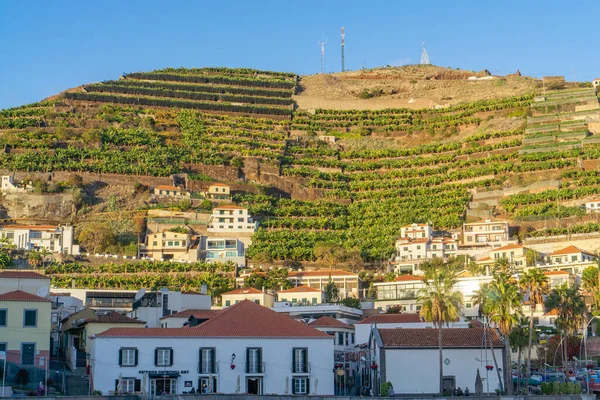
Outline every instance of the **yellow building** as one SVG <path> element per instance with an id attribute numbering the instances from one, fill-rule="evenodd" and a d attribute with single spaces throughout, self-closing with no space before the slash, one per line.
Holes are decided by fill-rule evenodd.
<path id="1" fill-rule="evenodd" d="M 277 293 L 278 297 L 278 301 L 283 302 L 288 302 L 296 304 L 313 305 L 319 304 L 323 302 L 323 293 L 321 290 L 317 289 L 307 286 L 299 286 L 289 289 L 280 291 Z"/>
<path id="2" fill-rule="evenodd" d="M 50 349 L 51 321 L 51 301 L 47 298 L 42 297 L 19 290 L 0 294 L 0 351 L 7 351 L 7 361 L 25 365 L 30 365 L 44 368 L 49 361 Z"/>
<path id="3" fill-rule="evenodd" d="M 220 183 L 216 183 L 209 185 L 208 190 L 205 194 L 207 198 L 217 200 L 226 200 L 230 199 L 230 188 L 228 185 Z"/>
<path id="4" fill-rule="evenodd" d="M 223 307 L 227 307 L 239 303 L 244 300 L 249 300 L 261 305 L 265 307 L 272 308 L 275 300 L 275 296 L 259 290 L 249 287 L 251 288 L 244 288 L 238 289 L 221 294 L 222 300 Z"/>
<path id="5" fill-rule="evenodd" d="M 194 262 L 198 260 L 199 248 L 197 239 L 192 239 L 191 233 L 184 233 L 168 231 L 158 232 L 159 233 L 149 234 L 146 237 L 146 243 L 140 247 L 140 255 L 160 260 L 168 260 L 187 261 Z"/>

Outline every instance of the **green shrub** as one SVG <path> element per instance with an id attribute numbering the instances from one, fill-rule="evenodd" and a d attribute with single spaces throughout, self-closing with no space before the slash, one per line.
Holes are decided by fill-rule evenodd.
<path id="1" fill-rule="evenodd" d="M 575 392 L 575 384 L 572 382 L 568 382 L 566 385 L 566 392 L 562 393 L 565 394 L 574 394 Z"/>
<path id="2" fill-rule="evenodd" d="M 381 384 L 381 395 L 384 397 L 388 397 L 389 394 L 389 390 L 392 386 L 391 382 L 388 381 Z"/>
<path id="3" fill-rule="evenodd" d="M 369 99 L 374 96 L 366 89 L 364 89 L 358 94 L 358 98 L 363 99 Z"/>
<path id="4" fill-rule="evenodd" d="M 552 385 L 552 389 L 551 393 L 554 394 L 560 394 L 561 390 L 561 386 L 559 382 L 553 382 Z"/>

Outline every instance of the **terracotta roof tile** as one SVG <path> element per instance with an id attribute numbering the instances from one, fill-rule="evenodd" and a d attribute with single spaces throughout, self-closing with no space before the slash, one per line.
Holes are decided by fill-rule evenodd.
<path id="1" fill-rule="evenodd" d="M 99 338 L 105 337 L 109 338 L 122 337 L 144 337 L 151 338 L 174 337 L 250 338 L 303 338 L 332 340 L 332 337 L 311 327 L 259 305 L 251 301 L 245 300 L 221 311 L 214 317 L 196 327 L 186 328 L 112 328 L 95 336 Z"/>
<path id="2" fill-rule="evenodd" d="M 185 291 L 180 293 L 183 293 L 181 294 L 190 295 L 201 295 L 205 296 L 208 294 L 204 294 L 200 292 L 196 291 Z"/>
<path id="3" fill-rule="evenodd" d="M 322 291 L 308 286 L 303 285 L 301 286 L 296 287 L 289 289 L 280 291 L 277 293 L 298 293 L 313 292 L 318 293 Z"/>
<path id="4" fill-rule="evenodd" d="M 53 225 L 5 225 L 1 227 L 3 228 L 1 229 L 19 229 L 40 230 L 48 230 L 53 231 L 57 229 L 57 226 Z"/>
<path id="5" fill-rule="evenodd" d="M 571 245 L 567 247 L 554 252 L 550 254 L 550 256 L 559 255 L 563 255 L 577 253 L 583 253 L 587 254 L 592 255 L 592 254 L 586 251 L 582 250 L 575 246 Z"/>
<path id="6" fill-rule="evenodd" d="M 153 189 L 166 190 L 181 191 L 181 189 L 177 187 L 168 185 L 161 185 L 157 186 Z"/>
<path id="7" fill-rule="evenodd" d="M 251 294 L 261 294 L 265 293 L 260 290 L 250 287 L 246 288 L 243 288 L 237 289 L 224 293 L 221 294 L 223 295 L 230 295 Z"/>
<path id="8" fill-rule="evenodd" d="M 340 321 L 334 318 L 327 316 L 323 316 L 314 321 L 310 322 L 307 326 L 316 327 L 334 327 L 347 328 L 351 328 L 351 326 Z"/>
<path id="9" fill-rule="evenodd" d="M 520 245 L 516 244 L 510 244 L 506 245 L 489 251 L 500 251 L 505 250 L 520 249 L 524 249 L 524 247 Z"/>
<path id="10" fill-rule="evenodd" d="M 293 271 L 289 272 L 288 277 L 297 277 L 326 276 L 326 277 L 330 275 L 333 276 L 359 276 L 356 274 L 348 271 L 340 270 L 318 270 L 314 271 Z"/>
<path id="11" fill-rule="evenodd" d="M 50 302 L 50 299 L 38 296 L 21 290 L 9 292 L 0 294 L 0 301 L 12 301 L 33 302 Z"/>
<path id="12" fill-rule="evenodd" d="M 378 329 L 384 347 L 388 347 L 411 348 L 416 347 L 421 348 L 425 347 L 430 348 L 438 348 L 438 329 L 430 328 L 412 329 L 414 328 L 399 328 L 395 329 Z M 476 328 L 449 328 L 443 330 L 442 342 L 444 348 L 478 348 L 482 347 L 484 338 L 484 329 Z M 494 347 L 503 347 L 503 344 L 495 330 L 489 329 L 488 331 L 491 336 Z"/>
<path id="13" fill-rule="evenodd" d="M 424 278 L 411 275 L 400 275 L 396 277 L 395 281 L 398 282 L 404 282 L 419 281 L 423 281 L 423 279 Z"/>
<path id="14" fill-rule="evenodd" d="M 397 323 L 416 323 L 421 322 L 421 318 L 419 314 L 413 313 L 409 314 L 384 314 L 374 315 L 367 318 L 357 323 L 360 324 L 371 324 L 378 323 L 376 324 Z"/>
<path id="15" fill-rule="evenodd" d="M 186 309 L 188 310 L 183 310 L 179 312 L 160 318 L 162 320 L 172 318 L 188 318 L 192 316 L 199 319 L 208 319 L 213 317 L 217 315 L 222 310 L 216 310 L 194 309 Z"/>
<path id="16" fill-rule="evenodd" d="M 126 316 L 120 313 L 116 312 L 110 312 L 110 313 L 99 315 L 97 319 L 89 319 L 84 322 L 87 323 L 116 323 L 114 324 L 123 323 L 132 323 L 143 324 L 146 322 L 135 319 Z"/>
<path id="17" fill-rule="evenodd" d="M 544 275 L 549 276 L 566 275 L 570 275 L 569 272 L 565 271 L 546 271 L 545 270 Z"/>
<path id="18" fill-rule="evenodd" d="M 222 205 L 224 206 L 219 206 L 214 208 L 213 210 L 224 209 L 247 209 L 244 207 L 242 207 L 234 205 Z"/>
<path id="19" fill-rule="evenodd" d="M 229 187 L 229 185 L 221 183 L 214 183 L 208 186 L 212 186 L 227 187 Z"/>
<path id="20" fill-rule="evenodd" d="M 32 279 L 46 279 L 50 280 L 50 277 L 48 276 L 31 271 L 15 270 L 4 270 L 0 272 L 0 278 L 9 278 Z"/>

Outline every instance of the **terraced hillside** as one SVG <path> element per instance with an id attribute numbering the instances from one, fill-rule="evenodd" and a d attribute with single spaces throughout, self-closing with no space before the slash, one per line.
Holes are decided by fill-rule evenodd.
<path id="1" fill-rule="evenodd" d="M 208 175 L 218 180 L 250 179 L 261 187 L 275 186 L 279 194 L 275 197 L 260 191 L 235 195 L 234 201 L 249 206 L 252 214 L 262 220 L 247 255 L 256 259 L 308 261 L 315 259 L 315 245 L 324 244 L 346 249 L 345 258 L 359 255 L 366 261 L 379 261 L 389 258 L 400 225 L 411 222 L 430 221 L 440 228 L 457 228 L 462 224 L 472 193 L 518 185 L 552 177 L 573 181 L 579 191 L 573 198 L 582 198 L 600 191 L 600 175 L 582 168 L 584 161 L 600 159 L 600 150 L 589 130 L 583 142 L 580 123 L 567 118 L 557 126 L 555 117 L 548 119 L 554 128 L 543 128 L 548 116 L 535 116 L 539 112 L 554 112 L 554 104 L 536 105 L 533 92 L 513 97 L 485 100 L 435 109 L 336 110 L 297 110 L 292 98 L 298 78 L 292 74 L 241 69 L 209 68 L 188 70 L 172 69 L 126 75 L 118 80 L 88 85 L 68 91 L 47 101 L 0 112 L 0 142 L 7 151 L 0 156 L 0 169 L 35 172 L 63 171 L 129 175 L 132 183 L 141 176 L 165 177 L 177 173 L 187 173 L 191 179 Z M 550 132 L 554 141 L 570 123 L 579 141 L 576 147 L 566 147 L 553 142 L 543 151 L 528 151 L 537 134 Z M 581 115 L 569 109 L 581 104 L 571 101 L 575 93 L 587 102 L 592 101 L 591 90 L 576 92 L 561 91 L 549 96 L 546 101 L 567 100 L 560 110 Z M 517 194 L 503 200 L 497 211 L 518 218 L 529 194 Z M 538 205 L 549 202 L 540 197 Z"/>

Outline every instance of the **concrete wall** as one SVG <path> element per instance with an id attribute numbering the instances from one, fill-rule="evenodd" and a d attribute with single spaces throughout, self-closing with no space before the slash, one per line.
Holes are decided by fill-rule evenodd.
<path id="1" fill-rule="evenodd" d="M 2 278 L 0 281 L 0 294 L 18 290 L 21 290 L 33 294 L 37 294 L 40 289 L 45 288 L 49 291 L 50 287 L 50 278 L 46 279 L 37 279 L 15 278 Z"/>

